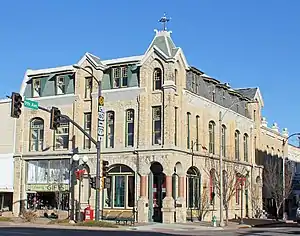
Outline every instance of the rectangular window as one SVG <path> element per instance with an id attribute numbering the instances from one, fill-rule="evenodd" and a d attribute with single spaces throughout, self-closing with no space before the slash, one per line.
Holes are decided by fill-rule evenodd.
<path id="1" fill-rule="evenodd" d="M 114 193 L 114 207 L 125 207 L 125 176 L 114 176 L 115 180 Z"/>
<path id="2" fill-rule="evenodd" d="M 61 120 L 60 126 L 59 126 L 55 132 L 55 150 L 67 150 L 69 147 L 69 123 L 70 122 Z"/>
<path id="3" fill-rule="evenodd" d="M 113 68 L 113 88 L 127 87 L 128 85 L 128 67 L 120 67 L 116 68 Z"/>
<path id="4" fill-rule="evenodd" d="M 107 125 L 106 130 L 106 147 L 109 148 L 113 148 L 114 146 L 114 135 L 115 113 L 113 111 L 109 111 L 107 112 L 106 127 Z"/>
<path id="5" fill-rule="evenodd" d="M 200 117 L 198 116 L 196 116 L 196 150 L 199 151 L 199 141 L 200 143 L 199 137 L 200 127 L 199 129 Z"/>
<path id="6" fill-rule="evenodd" d="M 175 118 L 175 123 L 174 138 L 174 143 L 176 147 L 177 145 L 177 132 L 178 126 L 177 128 L 178 124 L 178 107 L 175 107 L 175 112 L 174 117 L 175 115 L 174 120 Z"/>
<path id="7" fill-rule="evenodd" d="M 134 146 L 134 110 L 132 109 L 130 109 L 126 111 L 126 146 Z"/>
<path id="8" fill-rule="evenodd" d="M 91 135 L 91 112 L 87 113 L 84 113 L 84 130 Z M 88 137 L 84 136 L 84 149 L 90 149 L 91 147 L 91 142 Z"/>
<path id="9" fill-rule="evenodd" d="M 187 149 L 190 149 L 190 144 L 191 146 L 190 139 L 190 117 L 191 115 L 188 111 L 187 116 Z"/>
<path id="10" fill-rule="evenodd" d="M 56 79 L 56 94 L 59 95 L 65 94 L 66 92 L 65 80 L 64 76 L 58 76 Z"/>
<path id="11" fill-rule="evenodd" d="M 212 101 L 215 102 L 216 102 L 216 94 L 214 89 L 212 92 Z"/>
<path id="12" fill-rule="evenodd" d="M 161 131 L 162 120 L 161 113 L 161 106 L 157 106 L 152 108 L 152 125 L 153 135 L 152 139 L 153 141 L 153 145 L 160 145 L 162 144 L 161 135 L 162 134 Z"/>
<path id="13" fill-rule="evenodd" d="M 91 77 L 86 77 L 85 80 L 85 97 L 86 99 L 90 99 L 91 97 L 92 90 L 93 84 L 93 78 Z"/>
<path id="14" fill-rule="evenodd" d="M 197 75 L 193 74 L 192 79 L 192 85 L 191 83 L 192 88 L 192 92 L 196 93 L 196 76 Z"/>
<path id="15" fill-rule="evenodd" d="M 32 79 L 32 97 L 40 97 L 41 95 L 41 82 L 39 78 L 35 78 L 37 79 Z"/>
<path id="16" fill-rule="evenodd" d="M 253 120 L 256 121 L 256 110 L 254 110 L 253 113 Z"/>

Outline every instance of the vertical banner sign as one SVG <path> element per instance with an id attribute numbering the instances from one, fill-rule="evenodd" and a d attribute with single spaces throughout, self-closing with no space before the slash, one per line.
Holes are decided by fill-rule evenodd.
<path id="1" fill-rule="evenodd" d="M 100 96 L 98 100 L 98 141 L 102 141 L 102 140 L 104 136 L 104 131 L 105 119 L 104 104 L 104 97 L 102 96 Z"/>

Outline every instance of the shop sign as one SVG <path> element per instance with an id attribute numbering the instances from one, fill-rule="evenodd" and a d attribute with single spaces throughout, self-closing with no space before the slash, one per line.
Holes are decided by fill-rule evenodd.
<path id="1" fill-rule="evenodd" d="M 68 191 L 69 189 L 69 185 L 67 184 L 27 184 L 26 186 L 26 190 L 28 191 L 45 192 L 49 192 Z"/>

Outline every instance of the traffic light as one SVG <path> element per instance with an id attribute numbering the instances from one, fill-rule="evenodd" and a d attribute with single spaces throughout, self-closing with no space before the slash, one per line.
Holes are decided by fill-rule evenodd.
<path id="1" fill-rule="evenodd" d="M 21 114 L 22 100 L 22 96 L 18 93 L 13 92 L 11 96 L 11 117 L 15 118 L 19 118 L 19 117 Z"/>
<path id="2" fill-rule="evenodd" d="M 96 189 L 96 177 L 90 177 L 90 184 L 91 188 Z"/>
<path id="3" fill-rule="evenodd" d="M 55 130 L 60 126 L 60 117 L 61 113 L 59 109 L 55 107 L 52 107 L 51 109 L 50 124 L 50 129 Z"/>
<path id="4" fill-rule="evenodd" d="M 106 177 L 107 175 L 109 162 L 107 161 L 102 161 L 102 177 Z"/>

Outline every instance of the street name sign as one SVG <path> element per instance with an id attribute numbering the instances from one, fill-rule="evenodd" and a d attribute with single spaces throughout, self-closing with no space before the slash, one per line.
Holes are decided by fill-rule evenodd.
<path id="1" fill-rule="evenodd" d="M 24 101 L 24 107 L 26 107 L 34 110 L 38 110 L 38 102 L 36 101 L 34 101 L 26 99 Z"/>

